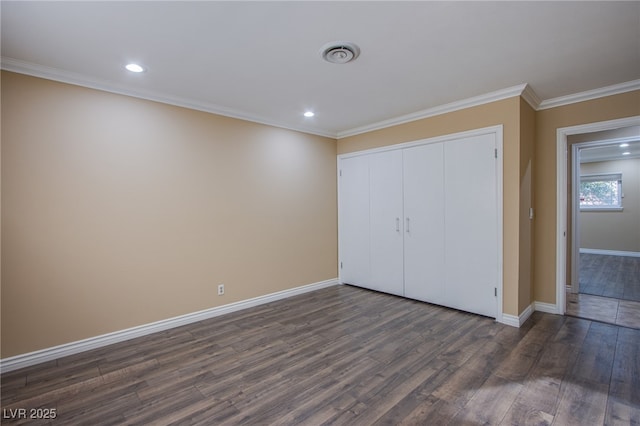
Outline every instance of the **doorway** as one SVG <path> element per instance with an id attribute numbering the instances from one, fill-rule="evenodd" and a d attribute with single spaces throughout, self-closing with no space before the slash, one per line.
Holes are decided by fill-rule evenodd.
<path id="1" fill-rule="evenodd" d="M 633 281 L 638 275 L 634 268 L 640 268 L 640 236 L 623 229 L 621 218 L 640 213 L 640 189 L 636 190 L 634 185 L 640 185 L 640 172 L 635 162 L 640 162 L 640 116 L 631 118 L 558 129 L 558 180 L 557 295 L 559 303 L 567 314 L 640 328 L 640 301 L 635 301 Z M 640 219 L 632 219 L 631 230 L 636 229 Z M 622 165 L 630 166 L 631 173 L 627 170 L 623 171 Z M 633 191 L 627 199 L 626 189 Z"/>

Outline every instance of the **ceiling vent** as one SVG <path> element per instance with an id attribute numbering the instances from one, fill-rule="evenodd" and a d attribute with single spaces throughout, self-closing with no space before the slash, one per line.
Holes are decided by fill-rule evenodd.
<path id="1" fill-rule="evenodd" d="M 338 64 L 344 64 L 352 61 L 356 59 L 360 53 L 360 49 L 354 43 L 346 42 L 335 42 L 324 45 L 321 51 L 323 59 L 328 62 Z"/>

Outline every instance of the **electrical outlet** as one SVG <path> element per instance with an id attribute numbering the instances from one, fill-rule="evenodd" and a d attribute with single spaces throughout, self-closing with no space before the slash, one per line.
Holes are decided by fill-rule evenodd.
<path id="1" fill-rule="evenodd" d="M 224 284 L 219 284 L 218 287 L 218 294 L 219 296 L 224 295 L 225 290 L 224 288 Z"/>

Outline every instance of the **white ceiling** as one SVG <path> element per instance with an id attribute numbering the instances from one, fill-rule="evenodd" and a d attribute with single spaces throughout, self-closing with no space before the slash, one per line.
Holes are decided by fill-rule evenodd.
<path id="1" fill-rule="evenodd" d="M 602 146 L 587 148 L 580 149 L 580 162 L 584 163 L 604 161 L 609 161 L 622 160 L 636 158 L 640 158 L 640 140 L 634 141 L 627 141 L 624 143 L 628 146 L 621 146 L 622 141 L 612 143 Z"/>
<path id="2" fill-rule="evenodd" d="M 323 135 L 338 137 L 399 117 L 528 83 L 538 99 L 543 101 L 628 82 L 637 85 L 640 75 L 640 2 L 345 2 L 267 2 L 59 2 L 1 1 L 2 68 L 138 96 Z M 344 66 L 322 61 L 319 49 L 326 43 L 337 40 L 354 42 L 362 49 L 359 59 Z M 132 75 L 122 67 L 133 60 L 148 68 L 142 75 Z M 308 108 L 317 114 L 309 120 L 301 115 Z"/>

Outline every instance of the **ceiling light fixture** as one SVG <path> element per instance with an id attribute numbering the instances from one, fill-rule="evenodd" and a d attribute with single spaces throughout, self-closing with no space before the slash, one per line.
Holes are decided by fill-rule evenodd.
<path id="1" fill-rule="evenodd" d="M 313 117 L 315 114 L 311 111 L 305 111 L 303 115 L 308 118 Z"/>
<path id="2" fill-rule="evenodd" d="M 630 152 L 626 151 L 628 152 L 623 152 L 622 155 L 630 155 Z"/>
<path id="3" fill-rule="evenodd" d="M 624 148 L 624 147 L 628 147 L 630 145 L 627 143 L 623 143 L 619 145 L 619 147 Z"/>
<path id="4" fill-rule="evenodd" d="M 340 64 L 345 64 L 354 60 L 359 56 L 360 50 L 358 46 L 350 42 L 332 42 L 323 46 L 321 50 L 321 54 L 324 60 L 331 63 Z"/>
<path id="5" fill-rule="evenodd" d="M 129 63 L 131 64 L 128 64 L 124 67 L 129 71 L 135 73 L 139 73 L 144 72 L 145 69 L 141 66 L 137 64 L 133 63 Z"/>

